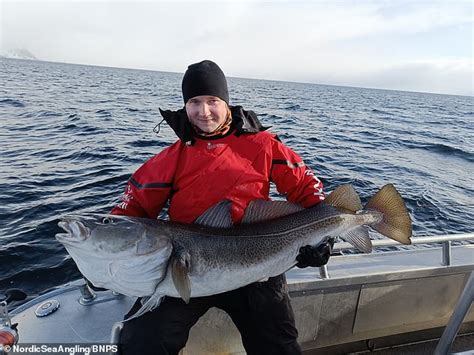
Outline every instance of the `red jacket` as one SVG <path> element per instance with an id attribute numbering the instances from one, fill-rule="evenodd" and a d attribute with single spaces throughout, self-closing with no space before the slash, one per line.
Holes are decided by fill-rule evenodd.
<path id="1" fill-rule="evenodd" d="M 246 206 L 253 199 L 269 199 L 270 181 L 274 182 L 278 191 L 286 196 L 287 200 L 301 204 L 306 208 L 318 203 L 324 199 L 323 186 L 320 180 L 316 178 L 310 168 L 306 167 L 302 160 L 298 155 L 275 138 L 272 134 L 263 131 L 258 133 L 237 135 L 232 134 L 216 139 L 195 139 L 194 145 L 186 145 L 180 140 L 150 159 L 135 172 L 129 181 L 121 203 L 114 208 L 112 213 L 151 218 L 156 218 L 166 202 L 170 201 L 168 213 L 172 221 L 191 223 L 209 208 L 225 198 L 232 201 L 232 218 L 235 223 L 241 222 Z"/>

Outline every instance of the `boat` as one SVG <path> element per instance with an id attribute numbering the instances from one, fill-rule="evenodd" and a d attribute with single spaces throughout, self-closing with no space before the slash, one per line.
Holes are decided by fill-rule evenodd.
<path id="1" fill-rule="evenodd" d="M 474 290 L 474 233 L 454 235 L 419 237 L 412 238 L 413 246 L 402 246 L 390 240 L 373 240 L 374 252 L 370 254 L 359 254 L 347 243 L 336 243 L 329 263 L 323 268 L 290 269 L 287 273 L 289 291 L 299 333 L 299 340 L 304 354 L 353 354 L 373 352 L 381 354 L 474 354 L 474 309 L 472 305 Z M 5 339 L 10 333 L 16 343 L 8 354 L 25 353 L 24 347 L 45 345 L 50 347 L 62 344 L 73 344 L 81 349 L 94 346 L 105 353 L 115 353 L 122 326 L 121 319 L 134 302 L 134 299 L 109 291 L 95 291 L 83 280 L 76 280 L 44 293 L 22 304 L 14 306 L 14 302 L 7 306 L 4 301 L 0 306 L 0 339 Z M 181 354 L 245 354 L 239 334 L 229 317 L 222 310 L 210 309 L 191 330 L 190 337 Z"/>

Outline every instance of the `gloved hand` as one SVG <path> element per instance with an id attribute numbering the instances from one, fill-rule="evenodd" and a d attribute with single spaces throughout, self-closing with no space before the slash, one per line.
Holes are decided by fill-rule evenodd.
<path id="1" fill-rule="evenodd" d="M 314 267 L 319 267 L 325 265 L 328 261 L 331 254 L 332 249 L 334 245 L 334 238 L 329 238 L 326 242 L 319 245 L 315 247 L 308 245 L 301 247 L 298 255 L 295 259 L 299 262 L 295 265 L 299 268 Z"/>

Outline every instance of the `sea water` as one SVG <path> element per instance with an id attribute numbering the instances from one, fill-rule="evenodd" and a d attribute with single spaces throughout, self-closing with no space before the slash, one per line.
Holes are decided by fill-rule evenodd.
<path id="1" fill-rule="evenodd" d="M 108 212 L 117 203 L 129 177 L 142 163 L 175 141 L 177 137 L 164 122 L 158 135 L 152 130 L 161 120 L 159 109 L 182 109 L 181 82 L 182 74 L 22 60 L 0 59 L 0 292 L 15 286 L 32 294 L 80 277 L 76 266 L 54 235 L 61 230 L 56 226 L 60 216 L 69 213 Z M 255 111 L 264 125 L 298 153 L 324 183 L 326 192 L 345 182 L 352 184 L 365 201 L 386 183 L 393 183 L 403 196 L 413 220 L 414 236 L 439 235 L 474 231 L 474 97 L 469 97 L 235 78 L 229 78 L 230 103 Z M 272 196 L 278 199 L 273 188 Z"/>

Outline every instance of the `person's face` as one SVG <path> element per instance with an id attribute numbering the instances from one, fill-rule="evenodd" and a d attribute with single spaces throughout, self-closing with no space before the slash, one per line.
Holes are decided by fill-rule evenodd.
<path id="1" fill-rule="evenodd" d="M 227 106 L 226 102 L 219 98 L 214 96 L 209 96 L 204 95 L 200 96 L 196 96 L 188 100 L 185 106 L 188 118 L 192 124 L 196 126 L 204 132 L 210 133 L 217 129 L 222 124 L 226 121 L 227 115 Z"/>

